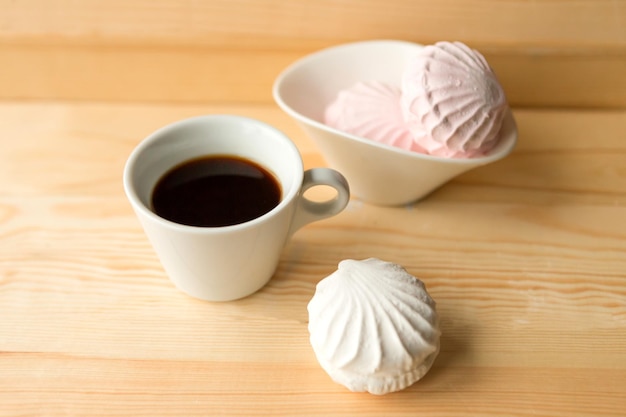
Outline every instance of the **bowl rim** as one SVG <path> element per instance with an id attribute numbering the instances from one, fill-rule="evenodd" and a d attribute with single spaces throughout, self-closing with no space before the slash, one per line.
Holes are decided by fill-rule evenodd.
<path id="1" fill-rule="evenodd" d="M 499 132 L 500 137 L 499 141 L 491 151 L 484 155 L 467 158 L 451 158 L 432 155 L 407 150 L 391 145 L 382 143 L 336 129 L 302 114 L 294 109 L 283 99 L 280 91 L 283 85 L 292 73 L 314 61 L 322 56 L 344 49 L 360 48 L 388 43 L 401 47 L 420 49 L 425 45 L 402 40 L 384 39 L 377 39 L 344 43 L 327 47 L 301 57 L 283 69 L 275 79 L 272 88 L 272 96 L 280 108 L 293 118 L 305 124 L 330 133 L 341 136 L 360 143 L 405 156 L 418 159 L 464 165 L 483 165 L 503 158 L 511 153 L 515 147 L 518 139 L 517 125 L 511 109 L 508 103 L 505 113 L 503 123 Z"/>

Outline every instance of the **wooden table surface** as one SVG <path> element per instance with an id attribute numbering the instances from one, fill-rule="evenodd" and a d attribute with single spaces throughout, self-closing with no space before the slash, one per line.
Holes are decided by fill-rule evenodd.
<path id="1" fill-rule="evenodd" d="M 333 2 L 284 1 L 126 1 L 0 0 L 0 416 L 626 416 L 626 79 L 626 3 L 602 0 L 568 2 L 381 0 Z M 379 208 L 353 198 L 344 213 L 300 229 L 284 249 L 275 277 L 260 292 L 236 302 L 212 303 L 193 299 L 176 290 L 163 271 L 124 195 L 121 176 L 126 158 L 143 137 L 167 123 L 200 114 L 227 113 L 254 117 L 280 128 L 296 142 L 307 168 L 326 165 L 313 142 L 271 101 L 271 80 L 292 60 L 318 48 L 345 41 L 392 37 L 423 42 L 459 38 L 484 51 L 502 80 L 519 127 L 519 145 L 507 159 L 463 174 L 415 205 Z M 442 329 L 441 352 L 429 374 L 408 389 L 384 396 L 350 392 L 331 381 L 317 362 L 308 340 L 306 307 L 319 281 L 335 270 L 340 260 L 371 257 L 399 263 L 425 282 L 439 309 Z"/>
<path id="2" fill-rule="evenodd" d="M 624 163 L 626 122 L 625 112 L 515 111 L 520 131 L 520 144 L 509 158 L 463 175 L 415 205 L 393 208 L 376 207 L 353 199 L 341 215 L 308 226 L 296 233 L 285 249 L 275 277 L 262 291 L 237 302 L 213 303 L 198 301 L 178 292 L 167 279 L 123 193 L 121 179 L 124 160 L 141 138 L 164 124 L 193 115 L 225 112 L 258 118 L 281 128 L 296 141 L 308 168 L 325 164 L 313 144 L 277 106 L 132 105 L 81 103 L 1 103 L 0 114 L 0 415 L 322 415 L 514 415 L 617 416 L 626 413 L 626 172 Z M 429 375 L 407 390 L 381 397 L 350 392 L 331 381 L 318 364 L 308 341 L 306 306 L 319 280 L 334 271 L 340 259 L 375 257 L 400 263 L 423 280 L 438 304 L 442 328 L 442 350 Z"/>

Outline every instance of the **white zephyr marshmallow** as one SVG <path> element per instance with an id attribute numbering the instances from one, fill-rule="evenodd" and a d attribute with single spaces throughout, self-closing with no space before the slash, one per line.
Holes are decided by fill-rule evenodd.
<path id="1" fill-rule="evenodd" d="M 340 262 L 336 271 L 318 283 L 315 294 L 308 305 L 310 341 L 319 363 L 334 381 L 343 385 L 352 391 L 384 394 L 404 389 L 423 377 L 431 367 L 439 351 L 440 333 L 435 303 L 426 290 L 424 284 L 399 265 L 373 258 L 363 260 L 344 260 Z"/>

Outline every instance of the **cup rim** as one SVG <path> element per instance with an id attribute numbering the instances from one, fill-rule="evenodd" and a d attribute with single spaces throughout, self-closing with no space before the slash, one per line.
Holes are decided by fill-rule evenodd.
<path id="1" fill-rule="evenodd" d="M 123 173 L 123 186 L 126 194 L 133 207 L 152 221 L 157 222 L 167 227 L 189 233 L 206 234 L 217 234 L 231 232 L 247 228 L 266 221 L 275 216 L 299 194 L 304 175 L 302 157 L 295 143 L 284 133 L 270 124 L 250 117 L 227 114 L 210 114 L 190 117 L 173 122 L 157 129 L 144 138 L 133 148 L 126 161 Z M 133 185 L 133 177 L 135 166 L 145 149 L 165 135 L 186 125 L 196 123 L 215 122 L 220 120 L 235 123 L 243 123 L 260 127 L 268 131 L 282 141 L 297 158 L 295 162 L 299 168 L 295 174 L 294 185 L 287 193 L 282 195 L 280 202 L 269 211 L 260 216 L 245 222 L 224 226 L 195 226 L 178 223 L 161 217 L 144 204 L 139 197 Z M 283 182 L 276 178 L 283 188 Z"/>
<path id="2" fill-rule="evenodd" d="M 295 61 L 281 71 L 274 81 L 272 88 L 272 96 L 280 108 L 293 118 L 305 124 L 329 133 L 347 138 L 351 140 L 389 152 L 395 153 L 409 158 L 460 165 L 483 165 L 503 158 L 511 153 L 515 147 L 518 137 L 517 126 L 510 107 L 507 106 L 504 121 L 499 133 L 501 136 L 496 146 L 485 155 L 468 158 L 450 158 L 420 153 L 403 149 L 395 146 L 371 140 L 339 130 L 309 117 L 297 111 L 282 98 L 281 90 L 287 79 L 295 72 L 307 66 L 321 57 L 342 49 L 355 49 L 375 45 L 388 44 L 406 48 L 423 48 L 424 45 L 403 40 L 379 39 L 352 42 L 331 46 L 306 55 Z"/>

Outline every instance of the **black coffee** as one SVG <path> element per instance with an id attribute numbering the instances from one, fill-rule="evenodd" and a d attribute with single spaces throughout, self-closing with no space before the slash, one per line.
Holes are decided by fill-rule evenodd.
<path id="1" fill-rule="evenodd" d="M 256 218 L 268 212 L 278 205 L 281 198 L 281 187 L 273 175 L 264 168 L 254 162 L 234 156 L 207 156 L 187 161 L 166 172 L 156 185 L 152 195 L 152 209 L 160 216 L 168 220 L 185 225 L 207 227 L 215 227 L 239 224 Z"/>

